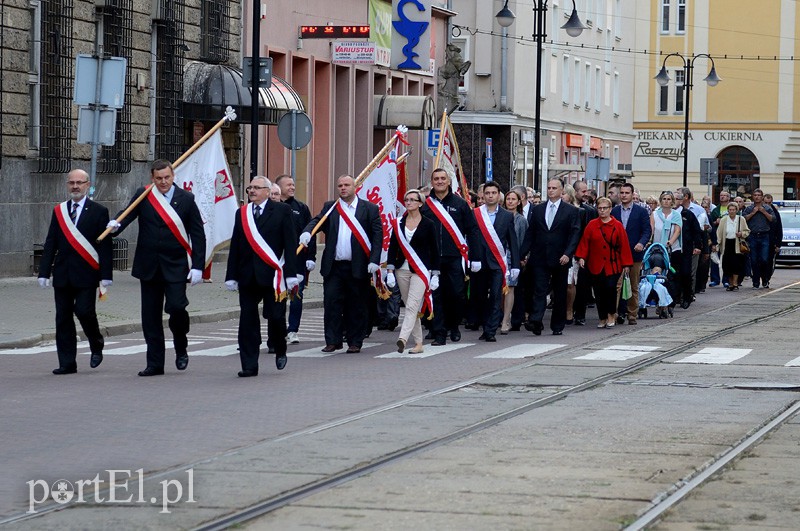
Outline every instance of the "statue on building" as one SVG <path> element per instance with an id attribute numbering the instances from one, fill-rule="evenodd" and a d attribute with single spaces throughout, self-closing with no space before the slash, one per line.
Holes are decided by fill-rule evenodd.
<path id="1" fill-rule="evenodd" d="M 444 64 L 439 70 L 438 92 L 440 104 L 444 106 L 449 111 L 455 109 L 459 106 L 459 92 L 458 92 L 460 81 L 469 69 L 471 65 L 471 61 L 464 61 L 459 47 L 453 44 L 448 44 L 446 48 L 446 56 Z"/>

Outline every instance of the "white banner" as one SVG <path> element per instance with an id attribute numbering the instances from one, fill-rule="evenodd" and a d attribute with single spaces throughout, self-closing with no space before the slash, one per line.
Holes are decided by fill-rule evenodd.
<path id="1" fill-rule="evenodd" d="M 193 193 L 203 221 L 206 240 L 206 251 L 205 264 L 209 264 L 215 251 L 223 247 L 231 239 L 235 217 L 238 207 L 230 171 L 225 156 L 222 141 L 221 132 L 217 131 L 178 167 L 175 170 L 175 185 Z"/>
<path id="2" fill-rule="evenodd" d="M 375 204 L 379 207 L 383 232 L 381 263 L 386 262 L 392 233 L 392 220 L 398 217 L 397 196 L 397 175 L 396 152 L 394 149 L 387 158 L 366 178 L 357 192 L 358 198 Z"/>

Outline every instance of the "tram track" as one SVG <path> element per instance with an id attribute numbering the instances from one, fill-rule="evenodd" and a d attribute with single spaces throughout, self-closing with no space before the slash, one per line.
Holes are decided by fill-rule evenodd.
<path id="1" fill-rule="evenodd" d="M 371 461 L 286 492 L 194 528 L 198 531 L 208 531 L 225 529 L 248 522 L 313 495 L 318 494 L 401 461 L 495 426 L 505 421 L 649 367 L 701 345 L 755 325 L 793 313 L 800 309 L 800 303 L 795 303 L 773 312 L 753 317 L 737 323 L 731 323 L 718 330 L 696 337 L 667 350 L 646 357 L 625 367 L 612 371 L 529 402 L 505 412 L 495 415 L 454 431 L 384 455 Z M 667 495 L 627 528 L 633 530 L 643 529 L 657 520 L 669 509 L 731 461 L 796 414 L 800 409 L 800 403 L 796 403 L 771 417 L 724 453 L 716 457 Z M 585 344 L 549 352 L 529 362 L 481 376 L 351 417 L 302 432 L 309 433 L 344 424 L 356 418 L 364 418 L 379 411 L 383 412 L 433 396 L 472 386 L 492 376 L 529 367 L 541 363 L 543 359 L 563 354 L 564 350 L 573 350 L 584 348 Z M 777 292 L 800 284 L 798 283 L 773 291 Z M 294 433 L 283 438 L 296 437 L 300 433 Z M 728 306 L 713 311 L 724 311 Z"/>

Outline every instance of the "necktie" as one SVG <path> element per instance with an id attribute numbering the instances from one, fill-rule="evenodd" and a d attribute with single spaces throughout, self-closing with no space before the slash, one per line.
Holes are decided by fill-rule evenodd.
<path id="1" fill-rule="evenodd" d="M 72 204 L 72 208 L 69 215 L 73 223 L 76 221 L 78 204 L 74 202 Z"/>
<path id="2" fill-rule="evenodd" d="M 254 209 L 254 219 L 256 219 L 256 220 L 260 217 L 261 213 L 261 207 L 257 205 Z"/>
<path id="3" fill-rule="evenodd" d="M 546 221 L 548 229 L 550 229 L 556 212 L 556 204 L 554 203 L 550 203 L 547 214 L 547 218 Z"/>

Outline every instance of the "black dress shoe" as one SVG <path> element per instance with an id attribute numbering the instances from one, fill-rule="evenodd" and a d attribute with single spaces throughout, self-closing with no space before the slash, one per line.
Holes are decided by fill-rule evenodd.
<path id="1" fill-rule="evenodd" d="M 574 319 L 567 319 L 565 322 L 566 325 L 573 325 L 574 323 Z"/>
<path id="2" fill-rule="evenodd" d="M 541 321 L 530 321 L 525 323 L 526 329 L 530 331 L 535 335 L 540 335 L 543 329 L 543 325 Z"/>
<path id="3" fill-rule="evenodd" d="M 461 339 L 461 334 L 459 330 L 458 329 L 454 329 L 450 331 L 450 339 L 454 342 L 459 342 Z"/>
<path id="4" fill-rule="evenodd" d="M 77 373 L 77 368 L 75 367 L 60 367 L 58 368 L 53 370 L 52 373 L 56 375 L 71 374 Z"/>
<path id="5" fill-rule="evenodd" d="M 430 340 L 435 338 L 434 337 L 433 332 L 429 330 L 427 334 L 425 335 L 424 339 Z"/>
<path id="6" fill-rule="evenodd" d="M 479 325 L 477 324 L 471 324 L 467 323 L 469 324 L 465 324 L 465 329 L 476 331 L 479 329 Z"/>
<path id="7" fill-rule="evenodd" d="M 158 375 L 164 375 L 164 368 L 149 367 L 145 367 L 147 368 L 138 373 L 139 376 L 146 377 Z"/>
<path id="8" fill-rule="evenodd" d="M 430 344 L 433 346 L 442 346 L 446 345 L 446 339 L 444 338 L 437 338 Z"/>
<path id="9" fill-rule="evenodd" d="M 496 339 L 494 335 L 485 335 L 484 340 L 487 342 L 496 342 Z"/>
<path id="10" fill-rule="evenodd" d="M 90 366 L 91 368 L 95 368 L 99 366 L 102 362 L 103 361 L 103 357 L 102 353 L 92 353 L 90 359 Z"/>
<path id="11" fill-rule="evenodd" d="M 283 370 L 285 367 L 287 363 L 288 359 L 286 354 L 284 353 L 285 354 L 280 354 L 276 355 L 276 359 L 275 360 L 276 364 L 276 368 L 279 370 Z"/>
<path id="12" fill-rule="evenodd" d="M 555 336 L 563 335 L 563 332 L 560 330 L 554 330 L 552 333 L 552 335 L 557 335 Z"/>
<path id="13" fill-rule="evenodd" d="M 344 347 L 340 344 L 336 345 L 331 345 L 329 344 L 324 347 L 321 351 L 327 353 L 334 352 L 334 351 L 342 349 Z"/>
<path id="14" fill-rule="evenodd" d="M 361 347 L 359 346 L 349 346 L 347 350 L 346 349 L 346 353 L 360 353 L 361 351 Z"/>
<path id="15" fill-rule="evenodd" d="M 243 378 L 246 377 L 253 377 L 258 375 L 258 371 L 256 370 L 243 370 L 238 372 L 238 376 Z"/>
<path id="16" fill-rule="evenodd" d="M 586 322 L 585 319 L 575 319 L 574 325 L 577 326 L 585 326 Z"/>
<path id="17" fill-rule="evenodd" d="M 486 340 L 487 336 L 485 333 L 483 333 L 479 336 L 478 340 Z"/>
<path id="18" fill-rule="evenodd" d="M 177 370 L 183 371 L 187 368 L 189 359 L 188 354 L 177 355 L 175 362 Z M 162 372 L 163 375 L 163 369 Z"/>
<path id="19" fill-rule="evenodd" d="M 391 332 L 395 331 L 395 330 L 398 325 L 398 321 L 396 320 L 390 320 L 386 325 L 386 329 Z"/>
<path id="20" fill-rule="evenodd" d="M 624 324 L 625 320 L 625 317 L 620 314 L 616 318 L 616 324 Z"/>
<path id="21" fill-rule="evenodd" d="M 690 302 L 686 300 L 684 300 L 680 305 L 682 309 L 688 309 L 690 305 Z"/>

